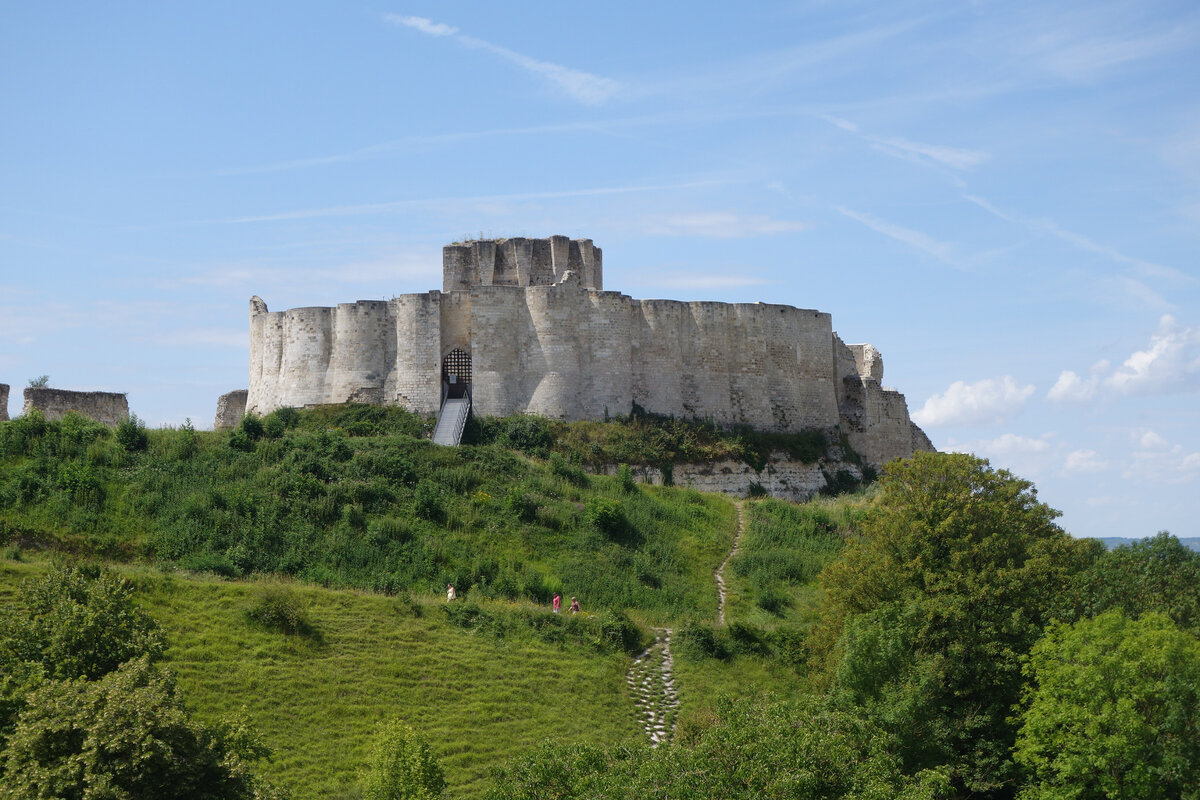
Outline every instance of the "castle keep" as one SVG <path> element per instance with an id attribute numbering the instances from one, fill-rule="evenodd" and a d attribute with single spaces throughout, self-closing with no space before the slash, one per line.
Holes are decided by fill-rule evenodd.
<path id="1" fill-rule="evenodd" d="M 830 314 L 783 305 L 635 299 L 603 288 L 602 251 L 589 240 L 556 236 L 545 239 L 518 238 L 449 245 L 443 249 L 443 290 L 372 301 L 271 312 L 258 296 L 250 300 L 250 380 L 245 410 L 263 414 L 280 407 L 356 401 L 402 405 L 414 411 L 446 417 L 453 401 L 483 416 L 528 413 L 573 420 L 628 414 L 635 403 L 650 412 L 773 431 L 840 430 L 868 463 L 877 464 L 933 446 L 909 418 L 903 394 L 882 387 L 882 359 L 872 345 L 846 345 L 833 330 Z"/>

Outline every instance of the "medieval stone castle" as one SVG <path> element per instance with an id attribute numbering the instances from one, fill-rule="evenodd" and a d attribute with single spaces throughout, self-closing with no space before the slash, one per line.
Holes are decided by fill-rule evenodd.
<path id="1" fill-rule="evenodd" d="M 419 413 L 440 415 L 439 434 L 454 443 L 470 408 L 478 415 L 528 413 L 571 420 L 629 414 L 635 404 L 650 412 L 782 432 L 816 429 L 844 434 L 866 462 L 876 465 L 933 446 L 910 418 L 902 393 L 882 387 L 883 360 L 871 344 L 843 344 L 828 313 L 782 305 L 635 299 L 603 288 L 602 252 L 591 240 L 554 236 L 547 239 L 512 238 L 452 244 L 443 249 L 443 290 L 394 298 L 272 312 L 258 296 L 250 300 L 250 379 L 244 409 L 261 415 L 281 407 L 358 401 L 402 405 Z M 223 399 L 226 417 L 241 417 L 241 393 Z"/>

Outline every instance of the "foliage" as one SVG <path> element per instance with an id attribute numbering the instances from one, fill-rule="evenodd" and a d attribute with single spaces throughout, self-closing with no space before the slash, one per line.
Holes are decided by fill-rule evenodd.
<path id="1" fill-rule="evenodd" d="M 587 522 L 598 530 L 609 535 L 619 534 L 625 528 L 625 518 L 620 503 L 609 498 L 596 496 L 589 498 L 586 503 L 584 512 Z"/>
<path id="2" fill-rule="evenodd" d="M 499 771 L 488 800 L 531 800 L 550 797 L 607 800 L 653 797 L 668 800 L 787 798 L 805 799 L 854 798 L 861 800 L 930 799 L 946 796 L 947 782 L 942 774 L 930 770 L 910 779 L 902 773 L 899 762 L 887 750 L 886 735 L 865 718 L 844 712 L 824 710 L 813 704 L 772 701 L 736 702 L 725 700 L 718 703 L 707 725 L 697 726 L 687 740 L 655 749 L 628 746 L 605 749 L 545 743 L 530 755 Z"/>
<path id="3" fill-rule="evenodd" d="M 1091 567 L 1076 578 L 1074 591 L 1066 598 L 1073 606 L 1063 611 L 1063 617 L 1095 616 L 1109 609 L 1118 609 L 1128 616 L 1137 616 L 1152 610 L 1167 614 L 1177 625 L 1200 636 L 1200 553 L 1190 549 L 1168 533 L 1162 532 L 1156 536 L 1118 547 L 1101 555 Z"/>
<path id="4" fill-rule="evenodd" d="M 1020 796 L 1025 800 L 1065 800 L 1077 798 L 1120 798 L 1124 800 L 1152 800 L 1200 796 L 1200 640 L 1177 628 L 1167 616 L 1153 611 L 1134 621 L 1113 610 L 1095 618 L 1051 627 L 1030 655 L 1027 673 L 1031 681 L 1025 695 L 1015 753 L 1017 761 L 1032 774 Z"/>
<path id="5" fill-rule="evenodd" d="M 999 792 L 1013 778 L 1010 751 L 1016 730 L 1008 715 L 1022 688 L 1021 662 L 1050 618 L 1050 611 L 1076 574 L 1096 556 L 1093 545 L 1070 538 L 1052 522 L 1059 513 L 1037 501 L 1033 485 L 970 455 L 922 453 L 909 460 L 891 462 L 882 478 L 880 499 L 861 524 L 861 533 L 821 575 L 825 593 L 821 620 L 810 641 L 815 666 L 824 670 L 837 704 L 865 708 L 883 723 L 909 770 L 947 766 L 957 788 L 972 792 Z"/>
<path id="6" fill-rule="evenodd" d="M 240 724 L 210 727 L 193 722 L 175 692 L 173 680 L 142 656 L 95 681 L 65 680 L 47 682 L 31 694 L 3 753 L 3 798 L 64 797 L 99 800 L 103 798 L 167 797 L 202 800 L 257 798 L 274 794 L 267 786 L 259 784 L 250 768 L 253 762 L 268 755 L 265 747 Z"/>
<path id="7" fill-rule="evenodd" d="M 44 374 L 28 380 L 28 388 L 46 388 L 49 384 L 49 375 Z"/>
<path id="8" fill-rule="evenodd" d="M 473 444 L 497 444 L 539 457 L 557 453 L 569 462 L 599 468 L 614 464 L 660 467 L 668 475 L 667 466 L 679 463 L 730 460 L 742 461 L 761 471 L 772 452 L 780 451 L 803 463 L 813 463 L 826 456 L 830 444 L 822 431 L 802 431 L 794 433 L 766 433 L 743 427 L 725 430 L 706 420 L 687 420 L 649 413 L 635 405 L 629 415 L 608 418 L 603 422 L 563 422 L 522 415 L 499 418 L 470 419 L 463 440 Z"/>
<path id="9" fill-rule="evenodd" d="M 133 585 L 111 570 L 90 566 L 66 566 L 54 569 L 43 578 L 28 581 L 23 588 L 21 599 L 15 608 L 7 610 L 0 626 L 0 650 L 9 653 L 9 660 L 39 663 L 47 676 L 56 679 L 98 679 L 135 657 L 158 658 L 164 650 L 164 640 L 159 625 L 133 602 Z"/>
<path id="10" fill-rule="evenodd" d="M 629 493 L 636 491 L 636 484 L 631 470 L 628 464 L 622 464 L 618 466 L 617 475 L 617 480 L 620 487 L 624 492 Z"/>
<path id="11" fill-rule="evenodd" d="M 308 617 L 302 601 L 297 593 L 278 587 L 263 593 L 253 605 L 246 612 L 248 620 L 267 629 L 289 634 L 319 638 L 319 633 Z"/>
<path id="12" fill-rule="evenodd" d="M 135 414 L 132 414 L 117 425 L 116 438 L 119 444 L 128 452 L 140 452 L 147 448 L 149 440 L 144 424 Z"/>
<path id="13" fill-rule="evenodd" d="M 408 725 L 399 720 L 393 720 L 382 725 L 377 733 L 368 765 L 360 781 L 363 800 L 435 800 L 443 795 L 446 785 L 443 770 L 431 753 L 428 742 Z"/>

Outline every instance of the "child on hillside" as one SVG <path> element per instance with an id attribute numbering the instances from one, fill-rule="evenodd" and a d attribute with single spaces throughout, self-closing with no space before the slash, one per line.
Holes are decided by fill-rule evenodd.
<path id="1" fill-rule="evenodd" d="M 580 612 L 580 605 L 575 596 L 571 597 L 571 603 L 569 609 L 570 613 L 573 614 Z"/>
<path id="2" fill-rule="evenodd" d="M 561 605 L 561 594 L 555 593 L 552 603 L 553 613 L 560 613 Z"/>
<path id="3" fill-rule="evenodd" d="M 456 594 L 455 589 L 451 583 L 447 583 L 447 602 L 450 602 L 456 599 Z"/>

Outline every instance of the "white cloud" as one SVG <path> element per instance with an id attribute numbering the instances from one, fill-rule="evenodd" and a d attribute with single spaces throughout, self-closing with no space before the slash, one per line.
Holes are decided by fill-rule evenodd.
<path id="1" fill-rule="evenodd" d="M 1200 452 L 1190 452 L 1181 445 L 1171 443 L 1153 431 L 1145 430 L 1140 432 L 1134 432 L 1133 437 L 1137 448 L 1132 454 L 1132 462 L 1124 472 L 1122 477 L 1143 482 L 1153 482 L 1171 484 L 1181 484 L 1190 482 L 1200 476 Z"/>
<path id="2" fill-rule="evenodd" d="M 1066 473 L 1097 472 L 1102 471 L 1108 467 L 1108 462 L 1100 457 L 1096 451 L 1088 449 L 1080 449 L 1068 453 L 1065 459 L 1063 470 Z"/>
<path id="3" fill-rule="evenodd" d="M 1010 433 L 1006 433 L 994 439 L 980 443 L 979 447 L 984 452 L 1005 455 L 1043 453 L 1050 449 L 1050 443 L 1047 437 L 1033 438 Z"/>
<path id="4" fill-rule="evenodd" d="M 995 379 L 987 379 L 971 384 L 956 380 L 943 394 L 929 397 L 922 408 L 911 416 L 921 426 L 934 427 L 952 425 L 993 424 L 1002 422 L 1021 410 L 1027 400 L 1035 391 L 1033 384 L 1021 385 L 1010 375 Z"/>
<path id="5" fill-rule="evenodd" d="M 1094 397 L 1099 380 L 1094 376 L 1086 380 L 1082 379 L 1075 372 L 1068 370 L 1062 372 L 1056 382 L 1046 394 L 1049 399 L 1056 402 L 1085 403 L 1089 401 Z"/>
<path id="6" fill-rule="evenodd" d="M 427 18 L 415 16 L 404 16 L 396 14 L 386 14 L 384 18 L 389 21 L 410 27 L 427 34 L 434 36 L 446 36 L 458 33 L 459 29 L 449 25 L 433 22 Z"/>
<path id="7" fill-rule="evenodd" d="M 1152 430 L 1147 430 L 1143 433 L 1134 435 L 1138 445 L 1145 451 L 1166 451 L 1170 449 L 1170 443 L 1164 438 Z"/>
<path id="8" fill-rule="evenodd" d="M 1135 352 L 1103 382 L 1106 386 L 1122 394 L 1150 394 L 1184 390 L 1195 386 L 1200 376 L 1200 329 L 1181 327 L 1172 315 L 1164 315 L 1160 321 L 1158 331 L 1153 335 L 1148 348 Z"/>
<path id="9" fill-rule="evenodd" d="M 650 218 L 647 222 L 647 232 L 656 235 L 679 236 L 697 236 L 719 238 L 734 238 L 799 231 L 809 226 L 799 221 L 773 219 L 765 215 L 746 215 L 729 212 L 703 212 L 699 213 L 668 215 Z"/>
<path id="10" fill-rule="evenodd" d="M 609 99 L 620 90 L 621 86 L 617 81 L 550 62 L 542 61 L 481 39 L 460 33 L 458 28 L 421 17 L 385 14 L 385 20 L 417 30 L 428 35 L 440 37 L 451 37 L 464 46 L 489 52 L 553 83 L 574 100 L 589 105 L 599 105 Z"/>

